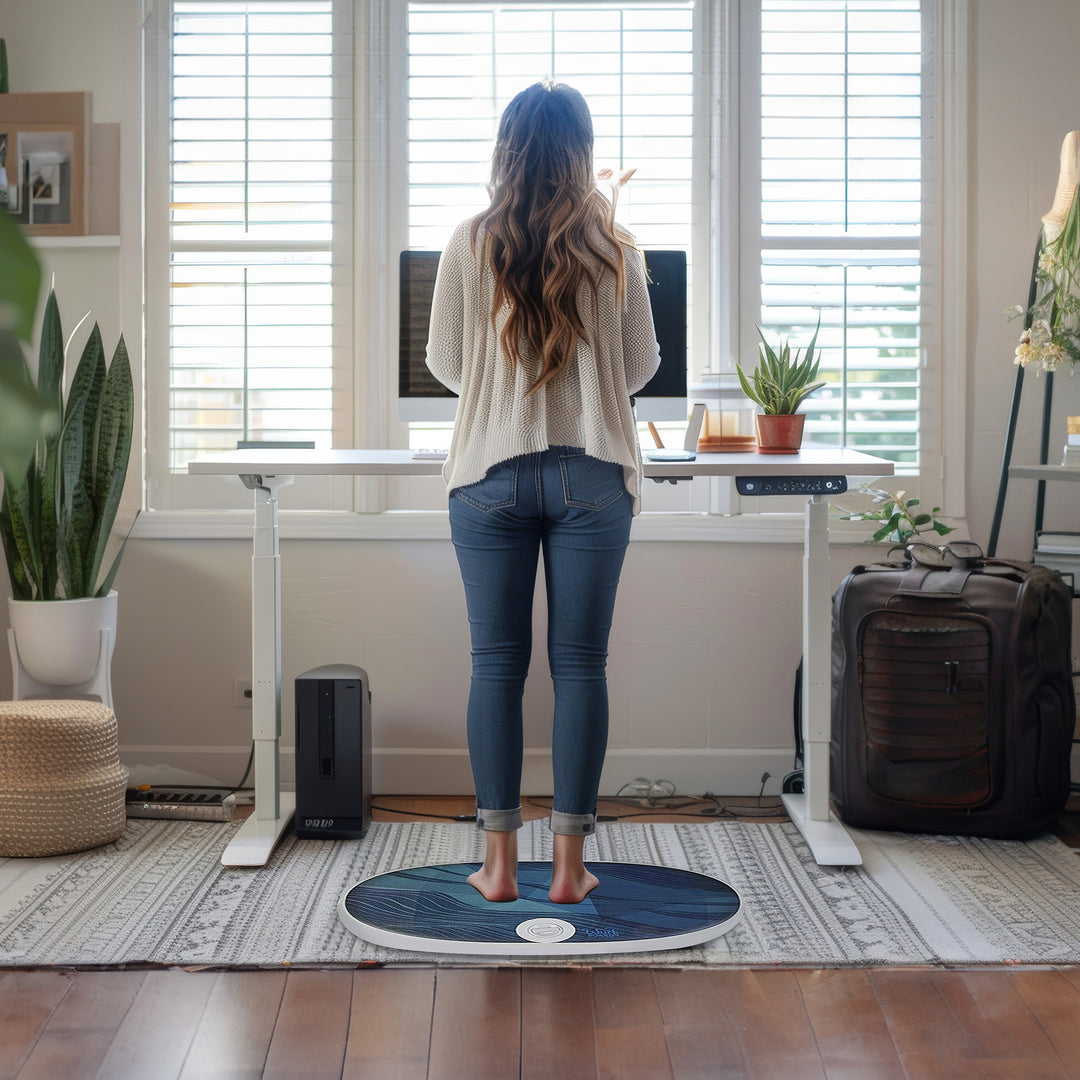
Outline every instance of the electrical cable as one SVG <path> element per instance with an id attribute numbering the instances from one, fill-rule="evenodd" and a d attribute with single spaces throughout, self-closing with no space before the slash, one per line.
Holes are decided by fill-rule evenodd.
<path id="1" fill-rule="evenodd" d="M 244 784 L 252 770 L 255 748 L 253 739 L 247 763 L 243 774 L 239 783 L 231 789 L 231 794 L 236 794 L 244 789 Z"/>
<path id="2" fill-rule="evenodd" d="M 788 815 L 783 806 L 761 806 L 765 782 L 770 776 L 766 772 L 762 778 L 762 786 L 756 806 L 730 803 L 722 806 L 717 796 L 709 791 L 700 796 L 677 795 L 673 783 L 665 780 L 651 782 L 643 778 L 638 778 L 622 786 L 614 796 L 603 798 L 601 802 L 614 802 L 634 807 L 633 812 L 616 814 L 597 814 L 597 823 L 608 823 L 642 817 L 672 816 L 734 819 L 744 818 L 785 819 Z M 635 796 L 632 804 L 619 796 L 629 787 L 636 790 L 664 790 L 664 796 Z M 542 802 L 535 798 L 528 798 L 527 803 L 540 809 L 551 810 L 550 801 Z M 647 802 L 648 808 L 643 807 L 642 802 Z M 700 807 L 703 802 L 711 805 Z"/>
<path id="3" fill-rule="evenodd" d="M 782 820 L 788 816 L 784 806 L 761 806 L 765 784 L 771 775 L 766 771 L 761 778 L 761 787 L 757 796 L 757 805 L 734 803 L 721 804 L 719 798 L 710 791 L 698 796 L 676 794 L 675 784 L 667 780 L 650 781 L 644 778 L 637 778 L 620 787 L 614 796 L 602 797 L 601 802 L 614 803 L 633 808 L 632 812 L 613 814 L 597 814 L 597 823 L 610 823 L 642 817 L 673 816 L 734 820 L 749 818 Z M 475 814 L 453 815 L 430 813 L 414 809 L 401 809 L 373 804 L 371 809 L 389 813 L 459 822 L 476 822 Z M 551 812 L 551 799 L 546 797 L 526 797 L 523 802 L 538 809 Z M 646 793 L 627 797 L 621 795 L 627 788 Z"/>
<path id="4" fill-rule="evenodd" d="M 476 818 L 475 814 L 448 815 L 432 813 L 410 809 L 400 809 L 373 804 L 370 809 L 391 813 L 421 817 L 427 817 L 458 822 L 475 822 Z"/>
<path id="5" fill-rule="evenodd" d="M 683 808 L 699 805 L 703 800 L 690 797 L 675 807 L 654 807 L 647 809 L 639 809 L 634 812 L 617 814 L 597 814 L 597 823 L 609 823 L 641 817 L 673 816 L 721 818 L 735 820 L 746 817 L 763 818 L 783 818 L 787 815 L 783 807 L 757 807 L 741 805 L 709 806 L 697 812 Z M 458 822 L 476 822 L 475 814 L 445 815 L 413 809 L 402 809 L 373 804 L 371 809 L 389 813 Z M 551 807 L 533 799 L 526 799 L 527 804 L 550 811 Z"/>

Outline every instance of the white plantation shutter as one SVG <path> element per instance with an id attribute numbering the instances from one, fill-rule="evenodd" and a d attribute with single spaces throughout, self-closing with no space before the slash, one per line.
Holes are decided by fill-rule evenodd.
<path id="1" fill-rule="evenodd" d="M 415 249 L 441 250 L 456 223 L 486 207 L 491 154 L 501 111 L 517 92 L 546 77 L 565 82 L 584 94 L 594 118 L 596 168 L 638 168 L 632 182 L 620 193 L 618 217 L 642 246 L 689 249 L 691 233 L 691 172 L 693 153 L 693 5 L 685 0 L 619 3 L 606 1 L 589 3 L 410 3 L 408 11 L 408 244 Z"/>
<path id="2" fill-rule="evenodd" d="M 194 454 L 234 449 L 241 440 L 312 440 L 320 447 L 331 446 L 333 410 L 333 41 L 331 0 L 174 0 L 171 27 L 170 290 L 170 469 L 180 471 Z"/>
<path id="3" fill-rule="evenodd" d="M 761 14 L 761 323 L 771 341 L 782 332 L 798 345 L 808 342 L 820 311 L 822 326 L 818 342 L 824 349 L 820 375 L 829 384 L 806 400 L 807 439 L 820 445 L 845 445 L 895 460 L 898 472 L 915 472 L 919 469 L 920 353 L 920 242 L 922 222 L 923 53 L 920 0 L 763 0 Z"/>

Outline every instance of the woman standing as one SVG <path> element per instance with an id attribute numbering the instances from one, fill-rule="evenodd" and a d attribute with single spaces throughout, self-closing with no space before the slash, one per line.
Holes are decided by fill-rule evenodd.
<path id="1" fill-rule="evenodd" d="M 531 652 L 531 610 L 539 551 L 543 551 L 548 612 L 548 654 L 555 695 L 553 739 L 554 800 L 550 826 L 555 836 L 551 901 L 579 903 L 598 882 L 583 866 L 584 840 L 595 828 L 595 807 L 607 739 L 607 645 L 619 576 L 640 494 L 641 456 L 630 396 L 645 386 L 660 364 L 642 260 L 629 235 L 614 223 L 614 207 L 595 187 L 592 120 L 582 95 L 566 85 L 544 82 L 518 93 L 503 113 L 494 150 L 489 209 L 458 226 L 442 255 L 435 288 L 427 361 L 432 374 L 461 397 L 444 475 L 448 490 L 451 531 L 465 589 L 472 644 L 472 675 L 467 714 L 468 741 L 477 799 L 477 822 L 486 835 L 485 865 L 468 880 L 490 901 L 516 900 L 517 830 L 521 827 L 522 699 Z"/>

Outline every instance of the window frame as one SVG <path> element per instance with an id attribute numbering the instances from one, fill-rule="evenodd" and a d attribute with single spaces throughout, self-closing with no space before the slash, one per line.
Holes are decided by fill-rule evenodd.
<path id="1" fill-rule="evenodd" d="M 357 0 L 335 4 L 335 33 L 347 14 L 355 60 L 350 75 L 355 122 L 344 136 L 353 149 L 353 217 L 348 232 L 354 268 L 349 313 L 352 362 L 345 364 L 334 410 L 351 415 L 335 427 L 335 439 L 348 432 L 353 445 L 407 446 L 407 426 L 396 418 L 394 339 L 397 313 L 395 237 L 403 234 L 406 198 L 394 184 L 395 169 L 404 168 L 400 139 L 405 71 L 405 4 L 395 0 Z M 944 363 L 944 357 L 965 357 L 967 0 L 924 0 L 924 37 L 934 51 L 922 68 L 933 98 L 934 127 L 924 155 L 924 218 L 922 242 L 922 391 L 919 418 L 923 457 L 920 477 L 905 477 L 905 486 L 958 520 L 965 516 L 963 456 L 967 392 L 963 362 Z M 740 147 L 753 146 L 752 121 L 760 97 L 742 59 L 759 26 L 760 10 L 754 0 L 699 0 L 695 6 L 694 244 L 710 258 L 698 257 L 694 297 L 713 370 L 725 368 L 724 357 L 738 358 L 750 290 L 740 283 L 759 280 L 759 217 L 745 212 L 758 193 L 747 185 Z M 168 189 L 168 112 L 171 4 L 162 0 L 146 19 L 146 197 L 145 290 L 148 417 L 146 503 L 155 513 L 142 517 L 136 535 L 223 535 L 237 515 L 215 513 L 215 500 L 197 509 L 179 509 L 168 468 L 168 218 L 166 200 L 150 196 Z M 705 507 L 700 497 L 687 510 L 644 513 L 634 528 L 636 538 L 791 542 L 801 539 L 802 507 L 737 497 L 723 480 L 710 480 Z M 329 486 L 325 513 L 304 513 L 299 535 L 334 537 L 409 533 L 409 520 L 415 521 L 417 538 L 444 534 L 429 510 L 392 510 L 410 503 L 410 479 L 338 478 Z M 226 478 L 218 478 L 223 505 L 246 508 L 248 494 Z M 842 525 L 833 528 L 835 540 L 862 534 Z M 289 520 L 289 502 L 282 498 L 283 524 Z"/>
<path id="2" fill-rule="evenodd" d="M 170 387 L 171 383 L 170 328 L 170 268 L 172 252 L 197 250 L 189 243 L 173 245 L 170 233 L 170 160 L 173 0 L 159 0 L 148 14 L 143 27 L 145 82 L 145 170 L 144 209 L 146 225 L 144 287 L 144 329 L 146 345 L 146 485 L 144 505 L 153 512 L 202 514 L 246 507 L 250 500 L 246 492 L 228 477 L 196 476 L 171 471 Z M 332 366 L 334 394 L 333 445 L 356 442 L 352 409 L 342 409 L 337 402 L 354 398 L 355 379 L 351 267 L 355 260 L 351 206 L 340 222 L 336 217 L 329 249 L 335 265 L 332 289 L 334 338 Z M 333 133 L 335 144 L 351 149 L 344 160 L 336 150 L 333 159 L 335 214 L 342 202 L 341 193 L 353 191 L 352 4 L 333 3 L 332 28 L 334 43 L 333 97 L 350 106 L 334 112 Z M 291 487 L 282 504 L 306 511 L 352 511 L 353 493 L 347 478 L 301 477 Z M 232 250 L 234 245 L 210 241 L 205 250 Z M 252 241 L 249 248 L 254 252 L 266 246 L 264 241 Z M 239 241 L 234 247 L 240 251 L 247 245 Z"/>
<path id="3" fill-rule="evenodd" d="M 966 0 L 922 0 L 922 214 L 917 251 L 920 265 L 920 310 L 919 471 L 874 486 L 901 487 L 930 505 L 943 505 L 949 518 L 965 516 L 962 472 L 945 483 L 946 437 L 953 444 L 957 433 L 962 436 L 965 411 L 963 381 L 950 386 L 951 399 L 944 399 L 944 356 L 963 356 L 963 318 L 953 322 L 942 309 L 948 298 L 941 276 L 951 265 L 962 280 L 965 237 L 960 177 L 967 174 L 963 161 L 950 161 L 951 175 L 946 175 L 941 145 L 943 130 L 960 130 L 964 119 L 963 92 L 944 101 L 943 88 L 948 86 L 954 95 L 966 84 Z M 740 6 L 739 52 L 751 69 L 743 72 L 740 103 L 740 144 L 752 148 L 761 146 L 761 4 L 741 0 Z M 742 155 L 737 176 L 739 239 L 739 278 L 746 282 L 759 282 L 762 256 L 760 204 L 761 154 L 748 152 Z M 739 356 L 755 357 L 757 341 L 755 323 L 760 319 L 760 291 L 747 287 L 739 297 L 735 331 Z M 739 513 L 763 513 L 762 500 L 735 497 Z M 794 509 L 795 500 L 776 499 L 777 508 Z M 966 141 L 954 141 L 954 146 L 966 147 Z"/>

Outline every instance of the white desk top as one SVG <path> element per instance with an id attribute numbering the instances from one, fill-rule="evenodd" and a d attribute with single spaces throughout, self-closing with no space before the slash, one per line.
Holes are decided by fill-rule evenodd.
<path id="1" fill-rule="evenodd" d="M 189 462 L 188 473 L 208 475 L 434 475 L 441 473 L 443 462 L 439 460 L 416 460 L 410 450 L 339 449 L 335 450 L 245 449 L 197 458 Z M 870 477 L 892 475 L 894 462 L 846 449 L 806 449 L 797 454 L 777 455 L 753 453 L 699 453 L 693 462 L 644 462 L 644 472 L 647 477 L 836 475 Z"/>

